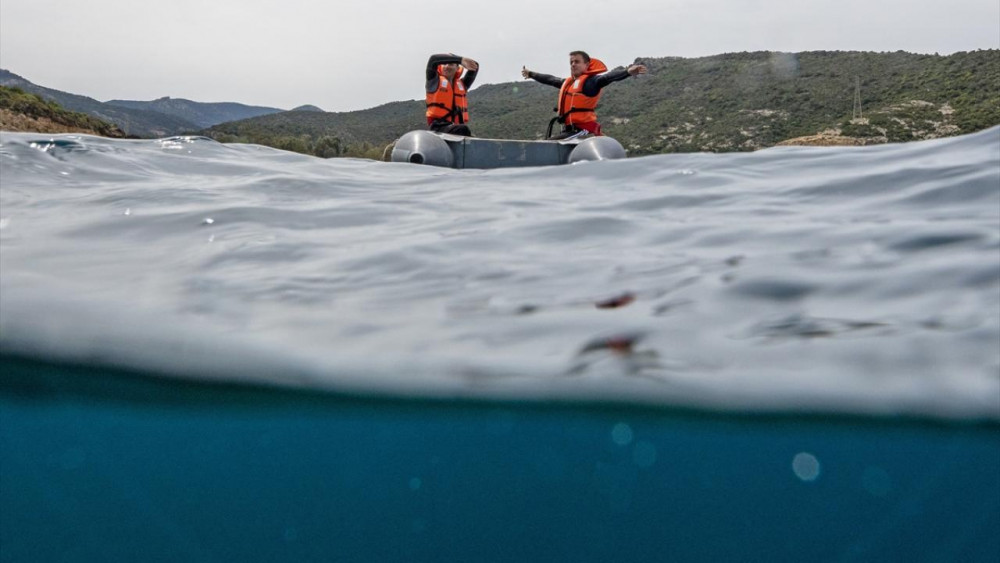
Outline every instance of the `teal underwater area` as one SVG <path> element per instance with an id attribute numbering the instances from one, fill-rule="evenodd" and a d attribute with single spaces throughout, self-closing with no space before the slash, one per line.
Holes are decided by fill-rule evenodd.
<path id="1" fill-rule="evenodd" d="M 0 392 L 0 535 L 3 561 L 401 561 L 665 561 L 801 561 L 993 561 L 1000 547 L 1000 429 L 997 424 L 852 417 L 717 413 L 611 404 L 391 399 L 187 381 L 3 356 Z"/>

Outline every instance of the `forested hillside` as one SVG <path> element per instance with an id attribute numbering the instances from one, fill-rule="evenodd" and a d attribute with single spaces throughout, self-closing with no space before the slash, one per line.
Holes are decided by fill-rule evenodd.
<path id="1" fill-rule="evenodd" d="M 66 132 L 91 134 L 120 138 L 126 136 L 117 126 L 82 113 L 68 111 L 53 101 L 44 99 L 37 95 L 15 88 L 0 86 L 0 129 L 10 131 L 24 131 L 54 133 L 62 133 Z"/>

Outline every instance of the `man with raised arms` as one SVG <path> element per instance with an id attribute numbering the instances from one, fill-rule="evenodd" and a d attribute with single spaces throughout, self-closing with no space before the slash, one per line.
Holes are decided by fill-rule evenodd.
<path id="1" fill-rule="evenodd" d="M 618 69 L 608 72 L 605 64 L 582 51 L 574 51 L 569 54 L 570 70 L 571 77 L 563 79 L 555 76 L 537 73 L 522 67 L 522 76 L 560 89 L 556 110 L 558 115 L 550 122 L 547 137 L 557 139 L 566 139 L 589 134 L 602 135 L 601 127 L 597 120 L 595 110 L 604 87 L 612 83 L 639 74 L 644 74 L 648 71 L 644 65 L 634 64 L 625 69 Z M 552 124 L 557 121 L 563 125 L 563 131 L 554 137 L 551 136 Z"/>
<path id="2" fill-rule="evenodd" d="M 426 116 L 429 129 L 436 132 L 470 136 L 467 90 L 476 78 L 479 66 L 475 60 L 451 54 L 435 54 L 429 58 L 426 69 Z"/>

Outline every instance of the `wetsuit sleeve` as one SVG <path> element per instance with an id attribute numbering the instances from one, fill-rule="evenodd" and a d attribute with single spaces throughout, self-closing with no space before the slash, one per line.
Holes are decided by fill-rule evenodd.
<path id="1" fill-rule="evenodd" d="M 437 67 L 442 64 L 461 63 L 462 57 L 450 54 L 436 54 L 429 57 L 426 69 L 426 89 L 427 93 L 432 93 L 436 91 L 438 86 L 437 75 Z"/>
<path id="2" fill-rule="evenodd" d="M 477 71 L 466 70 L 461 79 L 465 86 L 466 90 L 471 89 L 473 83 L 479 72 Z"/>
<path id="3" fill-rule="evenodd" d="M 595 96 L 606 86 L 614 82 L 626 79 L 630 76 L 625 68 L 610 71 L 600 75 L 589 77 L 585 82 L 582 91 L 585 96 Z"/>
<path id="4" fill-rule="evenodd" d="M 529 71 L 529 77 L 537 82 L 555 87 L 561 88 L 564 81 L 564 79 L 549 75 Z"/>

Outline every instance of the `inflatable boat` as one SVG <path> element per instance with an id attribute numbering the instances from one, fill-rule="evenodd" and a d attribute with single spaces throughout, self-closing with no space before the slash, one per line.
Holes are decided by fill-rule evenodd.
<path id="1" fill-rule="evenodd" d="M 562 140 L 531 141 L 477 138 L 437 133 L 425 130 L 418 130 L 407 133 L 397 140 L 391 152 L 391 161 L 462 169 L 466 168 L 483 169 L 571 164 L 576 162 L 605 160 L 626 158 L 626 152 L 620 143 L 612 138 L 604 136 Z"/>

